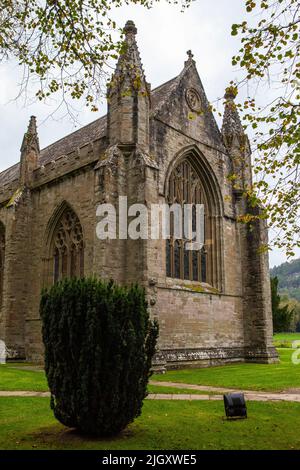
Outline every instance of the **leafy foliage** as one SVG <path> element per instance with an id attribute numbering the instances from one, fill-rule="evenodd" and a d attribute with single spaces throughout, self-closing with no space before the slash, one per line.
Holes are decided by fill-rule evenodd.
<path id="1" fill-rule="evenodd" d="M 300 246 L 299 204 L 300 198 L 300 106 L 299 102 L 300 94 L 300 5 L 298 0 L 265 0 L 258 2 L 251 0 L 245 0 L 247 13 L 252 13 L 250 24 L 246 21 L 232 26 L 232 35 L 240 35 L 242 46 L 239 52 L 233 59 L 233 65 L 239 65 L 245 72 L 244 79 L 237 86 L 246 85 L 255 90 L 264 90 L 264 86 L 268 85 L 272 91 L 271 101 L 261 106 L 256 102 L 254 90 L 241 107 L 244 112 L 245 125 L 252 128 L 255 134 L 254 144 L 255 170 L 258 177 L 252 192 L 253 200 L 264 205 L 270 222 L 276 233 L 275 246 L 285 249 L 288 256 L 293 256 L 295 246 Z"/>
<path id="2" fill-rule="evenodd" d="M 151 360 L 154 354 L 158 331 L 158 324 L 149 320 L 144 290 L 138 286 L 128 288 L 118 286 L 112 282 L 106 282 L 93 279 L 67 279 L 56 284 L 48 290 L 43 292 L 40 309 L 43 326 L 42 330 L 45 349 L 45 368 L 51 395 L 51 406 L 57 419 L 66 426 L 78 428 L 83 433 L 97 435 L 113 435 L 122 430 L 141 413 L 143 400 L 146 396 L 147 383 L 150 375 Z"/>
<path id="3" fill-rule="evenodd" d="M 293 311 L 293 315 L 292 320 L 290 326 L 290 331 L 293 332 L 300 332 L 300 302 L 293 298 L 291 298 L 287 295 L 281 295 L 281 301 L 280 305 L 284 307 L 284 306 L 288 306 L 289 311 Z"/>
<path id="4" fill-rule="evenodd" d="M 93 111 L 97 111 L 97 102 L 99 97 L 104 95 L 106 90 L 107 71 L 111 60 L 116 58 L 124 47 L 122 35 L 122 30 L 111 17 L 110 13 L 113 7 L 133 4 L 143 6 L 149 10 L 158 0 L 14 0 L 0 0 L 0 61 L 5 59 L 16 58 L 20 64 L 24 66 L 23 91 L 27 90 L 29 81 L 34 77 L 38 79 L 40 85 L 36 95 L 40 101 L 54 94 L 61 94 L 63 103 L 67 104 L 67 98 L 79 99 L 83 98 L 87 106 Z M 184 9 L 192 0 L 181 0 L 181 4 Z M 178 0 L 166 0 L 177 5 Z"/>
<path id="5" fill-rule="evenodd" d="M 273 326 L 274 332 L 286 332 L 290 330 L 291 322 L 294 314 L 294 310 L 290 310 L 288 304 L 281 306 L 281 299 L 278 293 L 278 281 L 277 277 L 273 277 L 275 278 L 271 278 L 271 292 L 272 306 L 273 322 Z"/>
<path id="6" fill-rule="evenodd" d="M 270 271 L 271 276 L 274 277 L 276 276 L 278 279 L 278 285 L 280 294 L 287 294 L 288 296 L 300 301 L 300 259 L 297 259 L 290 262 L 287 262 L 273 268 Z"/>

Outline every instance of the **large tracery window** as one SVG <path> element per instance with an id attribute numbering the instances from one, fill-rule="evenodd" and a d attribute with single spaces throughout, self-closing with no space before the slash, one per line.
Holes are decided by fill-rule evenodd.
<path id="1" fill-rule="evenodd" d="M 216 220 L 212 215 L 211 202 L 208 198 L 207 192 L 203 187 L 201 180 L 198 173 L 188 158 L 184 158 L 172 171 L 168 179 L 167 194 L 167 201 L 170 206 L 173 204 L 180 204 L 182 208 L 182 223 L 184 226 L 184 204 L 190 204 L 193 206 L 192 217 L 192 228 L 194 233 L 196 230 L 196 204 L 203 204 L 204 208 L 204 232 L 205 236 L 204 245 L 200 250 L 186 250 L 185 247 L 188 240 L 183 237 L 182 239 L 176 239 L 172 220 L 172 213 L 171 211 L 170 238 L 166 243 L 166 273 L 167 277 L 193 281 L 204 282 L 214 285 L 218 285 L 216 264 L 217 260 L 216 239 Z"/>
<path id="2" fill-rule="evenodd" d="M 52 246 L 53 252 L 53 278 L 55 282 L 65 277 L 81 277 L 84 273 L 84 248 L 82 227 L 78 218 L 74 211 L 71 208 L 67 208 L 63 213 L 54 230 Z"/>
<path id="3" fill-rule="evenodd" d="M 3 296 L 3 292 L 4 274 L 4 269 L 5 249 L 5 229 L 2 223 L 0 221 L 0 307 L 2 306 Z"/>

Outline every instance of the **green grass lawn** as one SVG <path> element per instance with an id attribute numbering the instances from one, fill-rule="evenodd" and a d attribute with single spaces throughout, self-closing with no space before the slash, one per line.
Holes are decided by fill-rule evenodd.
<path id="1" fill-rule="evenodd" d="M 291 341 L 296 340 L 300 340 L 300 333 L 278 333 L 274 334 L 274 340 L 289 340 Z"/>
<path id="2" fill-rule="evenodd" d="M 81 436 L 74 431 L 64 427 L 56 421 L 49 407 L 49 399 L 43 398 L 0 398 L 0 449 L 104 449 L 108 450 L 125 449 L 231 449 L 300 449 L 300 404 L 293 403 L 248 403 L 248 420 L 230 421 L 223 420 L 224 410 L 222 402 L 157 401 L 145 401 L 142 415 L 120 435 L 112 439 L 94 439 Z"/>
<path id="3" fill-rule="evenodd" d="M 286 347 L 291 348 L 292 346 L 293 341 L 300 341 L 300 333 L 278 333 L 274 335 L 274 345 L 277 347 Z"/>
<path id="4" fill-rule="evenodd" d="M 291 360 L 293 349 L 283 348 L 278 350 L 280 354 L 280 364 L 239 364 L 199 369 L 189 369 L 177 371 L 170 371 L 163 375 L 159 374 L 151 376 L 153 380 L 168 382 L 174 382 L 225 387 L 248 390 L 263 390 L 278 391 L 291 388 L 300 388 L 300 365 L 294 365 Z M 26 370 L 26 365 L 9 363 L 4 365 L 0 365 L 0 390 L 22 390 L 45 391 L 48 389 L 44 373 L 42 370 Z M 149 385 L 149 393 L 200 393 L 200 392 L 189 390 L 180 390 L 170 387 L 158 387 Z"/>
<path id="5" fill-rule="evenodd" d="M 168 400 L 164 401 L 153 400 L 145 401 L 142 415 L 122 433 L 114 439 L 94 439 L 81 436 L 73 430 L 66 428 L 56 421 L 50 408 L 48 398 L 35 398 L 0 397 L 0 449 L 104 449 L 108 450 L 143 449 L 293 449 L 300 449 L 300 403 L 276 402 L 278 403 L 248 402 L 248 420 L 229 422 L 223 419 L 224 409 L 222 401 L 207 401 L 202 402 Z M 204 369 L 193 369 L 178 371 L 170 371 L 163 375 L 154 375 L 152 379 L 204 385 L 218 386 L 241 389 L 268 390 L 279 390 L 300 387 L 300 365 L 293 365 L 291 361 L 292 349 L 279 349 L 281 363 L 272 365 L 252 364 L 240 364 Z M 0 366 L 0 390 L 26 390 L 47 391 L 47 386 L 43 370 L 28 370 L 28 364 L 9 363 Z M 194 390 L 149 385 L 149 393 L 202 393 Z M 285 336 L 277 339 L 281 341 L 299 339 Z"/>
<path id="6" fill-rule="evenodd" d="M 18 390 L 27 391 L 47 391 L 48 389 L 46 378 L 43 370 L 34 371 L 26 370 L 26 365 L 22 364 L 11 364 L 0 365 L 0 390 L 5 391 L 14 391 Z M 152 385 L 148 385 L 148 393 L 185 394 L 183 393 L 192 394 L 202 394 L 200 393 L 208 394 L 204 392 L 186 389 L 179 389 L 172 387 L 165 387 Z"/>
<path id="7" fill-rule="evenodd" d="M 17 390 L 28 391 L 47 391 L 48 387 L 44 371 L 42 370 L 26 370 L 26 366 L 22 364 L 12 363 L 5 364 L 0 364 L 0 390 L 7 391 L 13 391 Z"/>
<path id="8" fill-rule="evenodd" d="M 278 391 L 293 388 L 300 388 L 300 365 L 293 365 L 291 358 L 294 350 L 285 348 L 278 350 L 280 354 L 280 364 L 241 364 L 221 366 L 201 369 L 188 369 L 177 371 L 169 371 L 162 375 L 157 374 L 152 376 L 152 380 L 193 384 L 216 386 L 248 390 L 263 390 Z"/>

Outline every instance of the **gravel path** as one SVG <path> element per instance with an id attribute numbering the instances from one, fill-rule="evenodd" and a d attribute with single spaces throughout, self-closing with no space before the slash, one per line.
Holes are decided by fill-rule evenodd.
<path id="1" fill-rule="evenodd" d="M 147 399 L 154 400 L 187 400 L 210 401 L 223 400 L 223 393 L 237 392 L 237 390 L 232 389 L 193 385 L 189 384 L 181 384 L 169 382 L 158 382 L 150 381 L 152 385 L 171 387 L 185 389 L 190 389 L 202 391 L 217 392 L 217 393 L 208 395 L 204 394 L 161 394 L 163 393 L 155 394 L 149 394 Z M 244 394 L 246 399 L 250 401 L 277 401 L 300 402 L 300 393 L 292 392 L 294 393 L 282 392 L 278 393 L 250 391 L 242 391 Z M 50 397 L 50 392 L 25 391 L 0 391 L 0 397 Z"/>

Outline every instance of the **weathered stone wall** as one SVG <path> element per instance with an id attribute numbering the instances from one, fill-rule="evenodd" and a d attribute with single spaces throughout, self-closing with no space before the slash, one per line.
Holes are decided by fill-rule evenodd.
<path id="1" fill-rule="evenodd" d="M 199 365 L 203 361 L 206 366 L 221 361 L 243 360 L 244 356 L 242 352 L 244 347 L 242 297 L 228 296 L 197 292 L 197 285 L 190 289 L 174 285 L 170 287 L 158 286 L 158 305 L 161 335 L 160 340 L 161 351 L 165 356 L 168 367 L 179 367 L 182 360 L 185 365 Z"/>
<path id="2" fill-rule="evenodd" d="M 23 358 L 25 353 L 24 340 L 25 342 L 25 317 L 24 312 L 26 308 L 27 293 L 29 288 L 27 273 L 28 273 L 29 251 L 28 226 L 30 210 L 30 201 L 27 195 L 25 195 L 17 208 L 12 206 L 4 210 L 0 209 L 0 216 L 5 228 L 5 235 L 6 239 L 5 250 L 4 282 L 3 289 L 3 299 L 1 311 L 0 326 L 0 331 L 1 339 L 4 339 L 11 356 L 16 359 Z"/>

